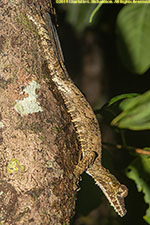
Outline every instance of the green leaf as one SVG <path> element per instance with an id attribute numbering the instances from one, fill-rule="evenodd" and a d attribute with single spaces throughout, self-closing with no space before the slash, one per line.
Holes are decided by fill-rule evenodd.
<path id="1" fill-rule="evenodd" d="M 150 224 L 150 157 L 148 156 L 141 155 L 133 161 L 129 166 L 126 171 L 127 176 L 135 182 L 137 186 L 138 191 L 141 192 L 141 190 L 144 194 L 144 198 L 145 202 L 149 205 L 149 207 L 146 212 L 146 214 L 143 218 L 145 219 L 148 224 Z"/>
<path id="2" fill-rule="evenodd" d="M 122 111 L 111 123 L 111 124 L 119 127 L 120 128 L 125 128 L 133 130 L 143 130 L 150 129 L 150 91 L 147 91 L 147 92 L 138 96 L 123 100 L 120 104 L 120 107 Z"/>
<path id="3" fill-rule="evenodd" d="M 118 44 L 117 42 L 118 46 L 119 53 L 123 63 L 131 72 L 141 74 L 145 72 L 149 69 L 150 63 L 150 9 L 150 4 L 130 4 L 128 5 L 123 7 L 119 14 L 118 15 L 117 22 L 117 26 Z"/>
<path id="4" fill-rule="evenodd" d="M 129 94 L 124 94 L 113 97 L 110 101 L 99 110 L 98 111 L 97 113 L 99 113 L 103 116 L 103 120 L 104 119 L 106 123 L 110 125 L 111 121 L 120 113 L 121 113 L 121 111 L 119 107 L 120 103 L 121 100 L 125 98 L 131 98 L 138 95 L 139 94 L 133 93 L 127 93 Z"/>
<path id="5" fill-rule="evenodd" d="M 146 215 L 143 217 L 145 221 L 149 224 L 150 224 L 150 206 L 146 211 Z"/>
<path id="6" fill-rule="evenodd" d="M 122 94 L 114 97 L 109 101 L 108 106 L 110 106 L 118 101 L 124 99 L 125 98 L 129 98 L 139 95 L 136 93 L 129 93 L 125 94 Z"/>

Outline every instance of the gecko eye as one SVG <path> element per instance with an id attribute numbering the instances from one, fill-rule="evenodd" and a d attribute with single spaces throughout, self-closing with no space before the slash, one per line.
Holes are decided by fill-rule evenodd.
<path id="1" fill-rule="evenodd" d="M 107 182 L 107 185 L 110 185 L 111 183 L 112 182 Z"/>

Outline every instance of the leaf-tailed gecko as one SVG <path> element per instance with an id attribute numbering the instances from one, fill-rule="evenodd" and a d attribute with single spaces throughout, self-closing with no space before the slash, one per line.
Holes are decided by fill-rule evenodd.
<path id="1" fill-rule="evenodd" d="M 101 161 L 101 136 L 99 124 L 95 115 L 90 105 L 87 101 L 84 96 L 75 85 L 68 75 L 67 71 L 65 67 L 62 53 L 58 37 L 55 27 L 52 23 L 50 14 L 46 12 L 42 15 L 34 15 L 28 14 L 28 19 L 32 21 L 37 28 L 38 33 L 40 38 L 48 68 L 49 69 L 51 78 L 57 87 L 63 99 L 66 106 L 68 112 L 71 116 L 71 120 L 75 127 L 81 148 L 81 157 L 77 165 L 74 170 L 74 176 L 78 179 L 81 174 L 85 171 L 88 174 L 93 177 L 96 183 L 100 188 L 103 192 L 115 210 L 121 217 L 125 215 L 126 211 L 124 205 L 124 198 L 127 196 L 128 190 L 125 185 L 120 184 L 118 180 L 106 169 L 102 166 Z M 55 60 L 50 60 L 52 58 Z"/>

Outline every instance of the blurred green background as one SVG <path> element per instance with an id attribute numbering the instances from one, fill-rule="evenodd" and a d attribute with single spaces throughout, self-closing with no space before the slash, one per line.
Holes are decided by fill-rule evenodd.
<path id="1" fill-rule="evenodd" d="M 94 4 L 80 4 L 76 5 L 70 4 L 56 4 L 58 31 L 65 59 L 66 66 L 72 79 L 84 94 L 94 109 L 101 126 L 103 142 L 103 150 L 102 163 L 107 168 L 124 184 L 128 187 L 129 193 L 125 200 L 127 213 L 122 219 L 116 214 L 101 191 L 94 183 L 93 179 L 84 173 L 80 184 L 81 190 L 77 193 L 76 213 L 71 222 L 72 225 L 128 225 L 132 224 L 139 225 L 143 225 L 150 224 L 150 130 L 150 72 L 149 68 L 150 62 L 150 4 L 131 4 L 127 5 L 117 4 L 104 4 L 100 5 Z M 121 145 L 121 149 L 117 149 L 117 144 Z"/>

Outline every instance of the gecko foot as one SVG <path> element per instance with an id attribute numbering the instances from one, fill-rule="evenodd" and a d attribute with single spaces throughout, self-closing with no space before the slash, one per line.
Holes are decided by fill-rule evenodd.
<path id="1" fill-rule="evenodd" d="M 75 184 L 73 188 L 73 189 L 78 191 L 79 187 L 78 186 L 79 181 L 82 179 L 80 175 L 85 171 L 92 165 L 93 165 L 94 162 L 97 156 L 96 152 L 92 151 L 94 152 L 91 152 L 87 154 L 84 156 L 83 157 L 76 166 L 73 173 L 74 175 L 75 182 L 73 183 Z"/>

